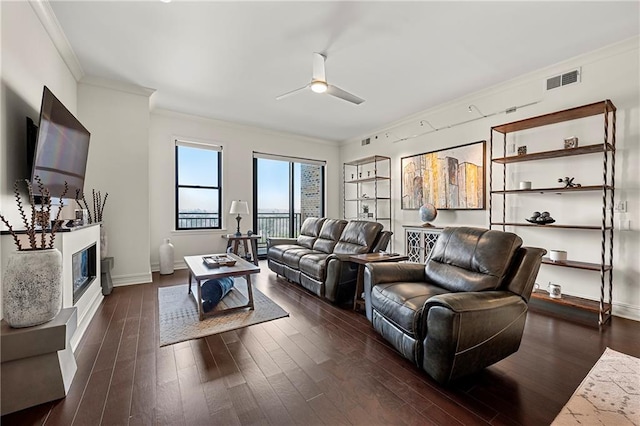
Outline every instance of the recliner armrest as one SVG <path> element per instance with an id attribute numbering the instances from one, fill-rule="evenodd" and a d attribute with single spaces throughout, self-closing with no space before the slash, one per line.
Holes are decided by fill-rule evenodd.
<path id="1" fill-rule="evenodd" d="M 295 238 L 278 238 L 268 237 L 266 241 L 267 241 L 267 248 L 277 245 L 288 244 L 297 244 L 297 239 Z"/>
<path id="2" fill-rule="evenodd" d="M 427 309 L 431 306 L 443 306 L 448 308 L 457 313 L 461 313 L 475 311 L 496 309 L 522 301 L 522 298 L 508 291 L 484 291 L 480 292 L 465 292 L 449 293 L 437 295 L 430 298 L 426 301 L 425 306 Z"/>
<path id="3" fill-rule="evenodd" d="M 527 305 L 521 297 L 508 291 L 485 291 L 452 293 L 434 296 L 425 302 L 422 329 L 424 334 L 423 341 L 423 369 L 441 384 L 479 370 L 496 362 L 515 352 L 519 347 L 526 319 Z"/>
<path id="4" fill-rule="evenodd" d="M 365 267 L 365 283 L 369 280 L 372 287 L 377 284 L 392 282 L 398 282 L 402 281 L 411 282 L 425 282 L 425 265 L 421 263 L 413 263 L 381 262 L 379 263 L 367 263 Z"/>

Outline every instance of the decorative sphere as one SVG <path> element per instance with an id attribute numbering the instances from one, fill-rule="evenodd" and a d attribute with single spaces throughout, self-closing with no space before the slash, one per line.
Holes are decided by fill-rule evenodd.
<path id="1" fill-rule="evenodd" d="M 247 232 L 247 236 L 251 236 L 253 235 L 253 231 L 252 230 L 248 230 Z"/>
<path id="2" fill-rule="evenodd" d="M 434 205 L 430 204 L 425 204 L 419 208 L 419 216 L 421 221 L 426 223 L 435 219 L 437 215 L 437 210 Z"/>

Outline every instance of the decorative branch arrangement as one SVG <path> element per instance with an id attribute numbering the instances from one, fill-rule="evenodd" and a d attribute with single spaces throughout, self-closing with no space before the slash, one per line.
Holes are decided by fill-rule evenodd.
<path id="1" fill-rule="evenodd" d="M 89 223 L 102 222 L 103 218 L 103 214 L 108 194 L 106 192 L 104 198 L 102 198 L 101 192 L 94 189 L 92 189 L 92 205 L 93 209 L 90 209 L 87 201 L 83 193 L 80 198 L 80 192 L 78 189 L 76 192 L 76 201 L 80 207 L 88 211 L 88 217 Z"/>
<path id="2" fill-rule="evenodd" d="M 60 205 L 50 230 L 48 230 L 49 220 L 51 212 L 51 199 L 49 191 L 42 183 L 37 175 L 35 178 L 39 190 L 42 195 L 42 202 L 39 209 L 36 206 L 35 199 L 31 182 L 25 179 L 27 185 L 31 210 L 31 216 L 29 221 L 22 203 L 19 188 L 19 179 L 14 184 L 14 190 L 17 206 L 29 240 L 29 247 L 23 248 L 22 244 L 16 232 L 5 217 L 0 214 L 0 219 L 7 227 L 13 238 L 17 248 L 19 251 L 28 250 L 41 250 L 53 248 L 56 233 L 59 229 L 61 221 L 59 219 L 63 205 L 63 198 L 66 194 L 68 190 L 67 182 L 64 183 L 64 190 L 59 200 Z M 49 236 L 48 244 L 46 238 L 47 233 Z"/>

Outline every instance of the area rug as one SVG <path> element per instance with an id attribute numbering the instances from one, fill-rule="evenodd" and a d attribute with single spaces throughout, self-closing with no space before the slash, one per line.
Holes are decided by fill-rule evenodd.
<path id="1" fill-rule="evenodd" d="M 289 316 L 287 312 L 265 295 L 253 286 L 254 310 L 243 309 L 221 314 L 199 321 L 196 302 L 194 297 L 188 293 L 187 284 L 158 288 L 160 341 L 160 347 L 180 342 L 225 332 L 276 319 Z M 215 310 L 247 304 L 247 288 L 245 278 L 236 278 L 233 290 L 229 292 L 216 307 Z M 191 290 L 196 291 L 194 282 Z"/>
<path id="2" fill-rule="evenodd" d="M 555 419 L 552 425 L 558 426 L 571 425 L 614 425 L 619 426 L 640 424 L 640 359 L 607 348 L 601 357 L 594 366 Z"/>

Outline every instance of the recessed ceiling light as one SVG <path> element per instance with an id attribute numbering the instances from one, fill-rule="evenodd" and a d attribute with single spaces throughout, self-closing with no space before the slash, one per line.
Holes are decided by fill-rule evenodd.
<path id="1" fill-rule="evenodd" d="M 169 3 L 173 0 L 160 0 L 161 2 L 165 3 Z"/>

